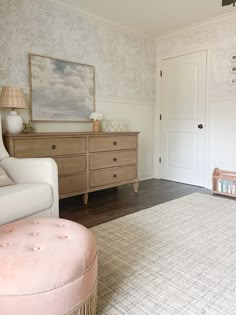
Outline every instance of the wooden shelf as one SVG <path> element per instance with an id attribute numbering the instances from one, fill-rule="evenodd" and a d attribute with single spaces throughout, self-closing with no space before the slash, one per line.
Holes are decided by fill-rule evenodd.
<path id="1" fill-rule="evenodd" d="M 214 194 L 218 194 L 222 195 L 236 198 L 236 172 L 231 171 L 221 170 L 217 168 L 215 168 L 213 173 L 212 176 L 212 191 Z"/>

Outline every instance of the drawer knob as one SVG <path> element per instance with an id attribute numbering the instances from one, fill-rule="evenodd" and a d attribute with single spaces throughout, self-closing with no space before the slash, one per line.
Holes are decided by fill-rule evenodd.
<path id="1" fill-rule="evenodd" d="M 115 141 L 114 140 L 113 145 L 117 145 L 117 142 Z"/>
<path id="2" fill-rule="evenodd" d="M 52 145 L 51 149 L 52 148 L 54 151 L 56 149 L 56 145 Z"/>
<path id="3" fill-rule="evenodd" d="M 113 178 L 116 178 L 117 176 L 117 174 L 113 174 Z"/>
<path id="4" fill-rule="evenodd" d="M 116 162 L 117 160 L 117 158 L 113 158 L 113 161 Z"/>

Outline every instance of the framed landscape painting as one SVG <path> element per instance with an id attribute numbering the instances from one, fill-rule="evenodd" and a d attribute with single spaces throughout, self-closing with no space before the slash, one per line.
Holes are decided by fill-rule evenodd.
<path id="1" fill-rule="evenodd" d="M 29 55 L 30 63 L 31 104 L 31 117 L 32 121 L 79 121 L 83 122 L 90 121 L 89 116 L 91 113 L 95 111 L 95 70 L 94 66 L 86 65 L 37 55 L 31 54 Z"/>

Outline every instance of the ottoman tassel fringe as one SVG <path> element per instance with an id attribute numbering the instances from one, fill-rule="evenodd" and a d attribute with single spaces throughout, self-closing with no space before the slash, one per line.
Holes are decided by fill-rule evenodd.
<path id="1" fill-rule="evenodd" d="M 96 315 L 97 301 L 97 281 L 94 287 L 89 296 L 85 299 L 79 304 L 75 306 L 70 310 L 63 315 Z"/>

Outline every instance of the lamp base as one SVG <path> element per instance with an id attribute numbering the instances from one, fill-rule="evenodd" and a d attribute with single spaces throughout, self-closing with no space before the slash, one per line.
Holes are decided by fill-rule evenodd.
<path id="1" fill-rule="evenodd" d="M 18 115 L 16 111 L 12 110 L 9 114 L 5 119 L 5 125 L 7 132 L 11 134 L 20 133 L 23 129 L 23 119 Z"/>

